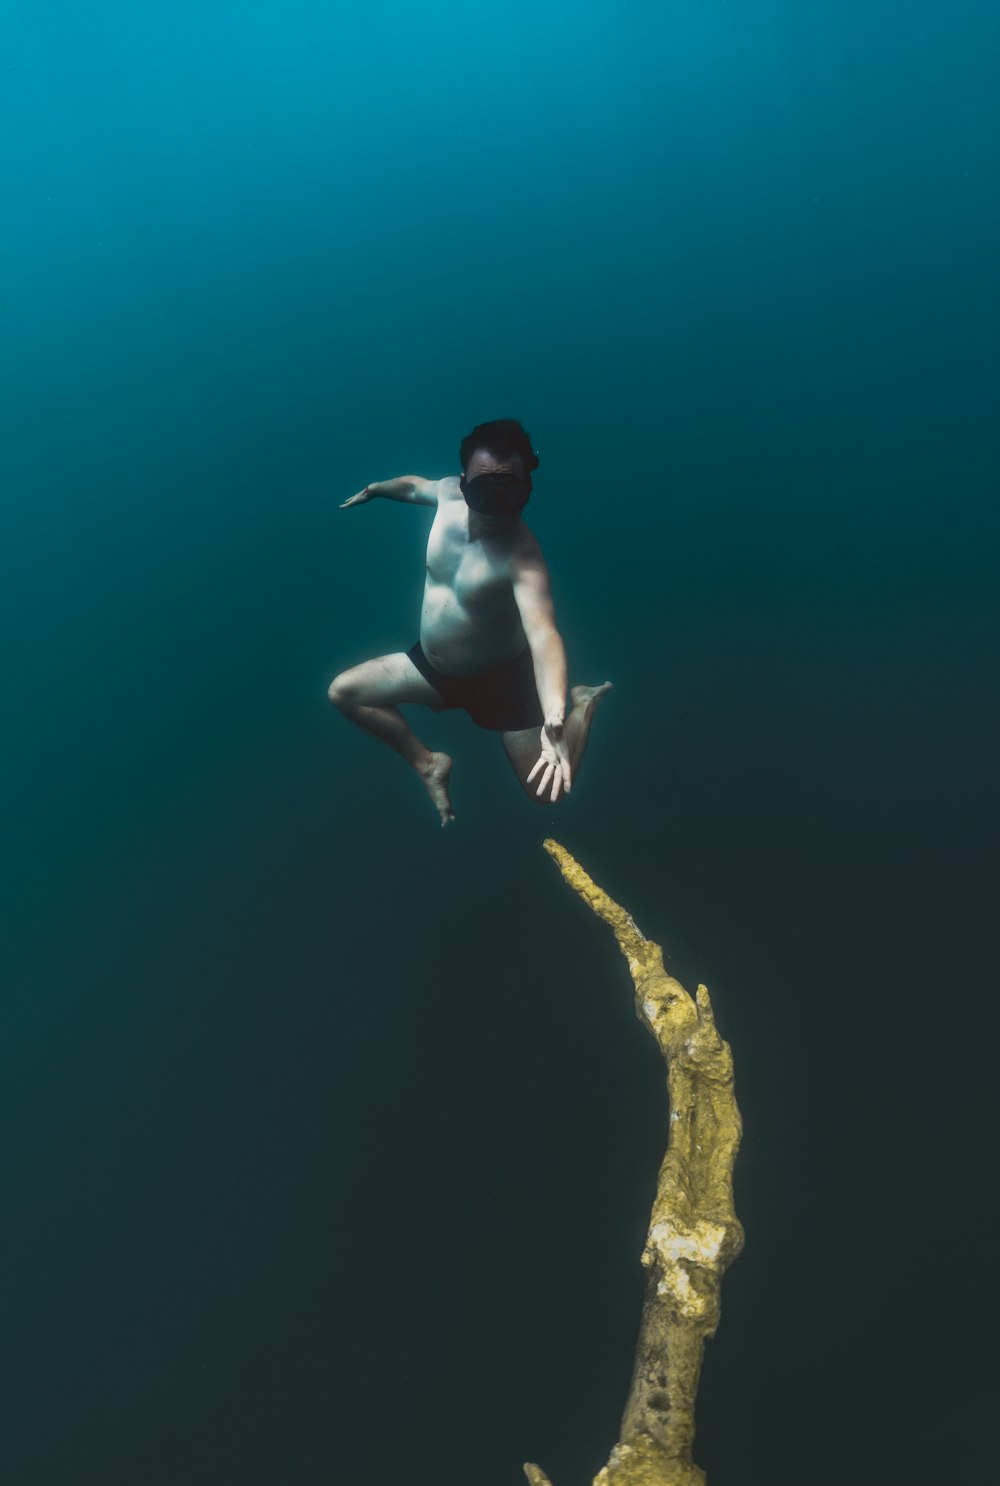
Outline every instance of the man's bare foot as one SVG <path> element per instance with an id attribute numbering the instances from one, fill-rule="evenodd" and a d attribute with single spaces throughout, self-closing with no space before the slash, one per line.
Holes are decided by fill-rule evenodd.
<path id="1" fill-rule="evenodd" d="M 432 800 L 440 814 L 442 828 L 455 819 L 448 788 L 448 783 L 453 761 L 450 756 L 442 752 L 434 752 L 430 754 L 431 762 L 427 769 L 417 769 Z"/>
<path id="2" fill-rule="evenodd" d="M 606 682 L 597 686 L 575 686 L 571 688 L 570 697 L 573 708 L 582 707 L 590 708 L 597 704 L 612 688 L 612 683 Z"/>

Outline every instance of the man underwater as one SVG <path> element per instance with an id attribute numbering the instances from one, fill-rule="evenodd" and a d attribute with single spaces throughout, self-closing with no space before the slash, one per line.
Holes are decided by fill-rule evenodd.
<path id="1" fill-rule="evenodd" d="M 449 792 L 451 756 L 425 748 L 398 711 L 399 703 L 416 703 L 437 710 L 464 708 L 478 726 L 500 732 L 506 753 L 523 789 L 541 803 L 553 803 L 570 790 L 584 752 L 594 709 L 611 685 L 573 687 L 570 712 L 566 717 L 567 670 L 564 644 L 555 626 L 549 574 L 538 543 L 521 518 L 538 462 L 527 433 L 516 420 L 504 419 L 478 425 L 460 444 L 461 476 L 432 480 L 412 475 L 370 484 L 342 504 L 342 510 L 378 497 L 437 508 L 428 541 L 419 641 L 409 651 L 375 658 L 338 675 L 329 687 L 329 698 L 342 714 L 389 745 L 420 775 L 444 825 L 455 819 Z"/>

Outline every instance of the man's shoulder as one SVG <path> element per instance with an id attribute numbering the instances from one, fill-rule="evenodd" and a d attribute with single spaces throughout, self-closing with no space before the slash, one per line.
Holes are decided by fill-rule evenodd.
<path id="1" fill-rule="evenodd" d="M 435 482 L 439 502 L 447 501 L 464 500 L 459 476 L 445 476 Z"/>
<path id="2" fill-rule="evenodd" d="M 518 523 L 512 557 L 516 562 L 536 563 L 544 561 L 540 544 L 532 531 L 522 520 Z"/>

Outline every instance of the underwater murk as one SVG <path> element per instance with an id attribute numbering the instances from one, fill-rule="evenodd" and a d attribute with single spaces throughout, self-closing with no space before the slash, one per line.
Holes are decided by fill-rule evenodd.
<path id="1" fill-rule="evenodd" d="M 989 1266 L 997 773 L 997 12 L 983 0 L 710 0 L 332 5 L 38 0 L 0 15 L 3 259 L 0 281 L 0 601 L 5 643 L 0 1126 L 4 1131 L 2 1478 L 12 1486 L 455 1486 L 539 1482 L 708 1480 L 713 1485 L 982 1482 L 994 1476 L 992 1339 L 981 1294 Z M 571 685 L 610 682 L 568 798 L 529 799 L 497 735 L 459 710 L 402 709 L 428 751 L 453 758 L 448 829 L 412 772 L 329 705 L 334 679 L 418 639 L 431 513 L 384 500 L 343 512 L 352 494 L 403 475 L 457 483 L 467 430 L 506 417 L 522 421 L 538 460 L 523 518 L 543 552 Z M 492 467 L 473 497 L 503 502 L 518 471 Z"/>

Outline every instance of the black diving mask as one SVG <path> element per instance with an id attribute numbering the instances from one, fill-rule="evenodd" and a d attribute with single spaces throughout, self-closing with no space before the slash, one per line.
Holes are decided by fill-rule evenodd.
<path id="1" fill-rule="evenodd" d="M 510 518 L 518 516 L 530 497 L 531 483 L 511 474 L 498 472 L 482 474 L 468 481 L 462 475 L 460 485 L 469 509 L 485 516 Z"/>

